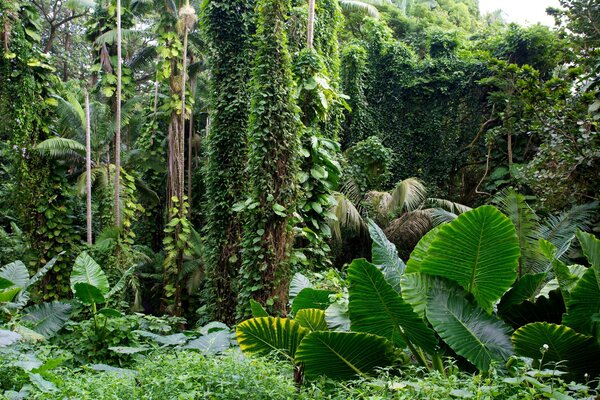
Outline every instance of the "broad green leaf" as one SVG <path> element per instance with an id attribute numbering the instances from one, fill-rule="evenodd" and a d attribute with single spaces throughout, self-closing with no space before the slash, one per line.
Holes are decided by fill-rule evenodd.
<path id="1" fill-rule="evenodd" d="M 51 337 L 61 329 L 70 317 L 70 313 L 72 308 L 70 304 L 55 301 L 50 303 L 43 303 L 31 306 L 24 310 L 25 314 L 20 321 L 33 330 L 47 338 Z"/>
<path id="2" fill-rule="evenodd" d="M 10 281 L 7 279 L 0 277 L 0 290 L 3 289 L 5 289 L 14 286 L 14 282 Z"/>
<path id="3" fill-rule="evenodd" d="M 29 273 L 26 266 L 20 261 L 16 261 L 11 263 L 4 266 L 0 271 L 0 278 L 3 278 L 11 282 L 16 286 L 22 289 L 27 288 L 29 280 Z"/>
<path id="4" fill-rule="evenodd" d="M 327 324 L 329 329 L 337 331 L 350 331 L 350 322 L 347 304 L 342 304 L 335 302 L 330 305 L 325 311 L 325 316 Z"/>
<path id="5" fill-rule="evenodd" d="M 427 294 L 430 286 L 436 281 L 441 278 L 417 272 L 413 273 L 407 273 L 402 276 L 401 283 L 402 290 L 401 294 L 404 301 L 411 305 L 415 313 L 422 318 L 426 317 Z"/>
<path id="6" fill-rule="evenodd" d="M 181 345 L 187 342 L 187 338 L 184 334 L 180 333 L 169 335 L 161 335 L 155 334 L 151 332 L 141 330 L 133 331 L 141 336 L 149 338 L 160 344 L 164 346 L 170 346 Z"/>
<path id="7" fill-rule="evenodd" d="M 581 231 L 577 231 L 576 235 L 581 245 L 584 254 L 588 260 L 591 266 L 594 270 L 596 274 L 596 280 L 600 283 L 600 241 L 594 235 Z"/>
<path id="8" fill-rule="evenodd" d="M 434 333 L 425 323 L 400 296 L 385 279 L 381 271 L 364 259 L 357 259 L 352 262 L 348 269 L 349 291 L 349 311 L 352 331 L 371 333 L 384 337 L 391 341 L 399 347 L 406 347 L 408 341 L 428 352 L 433 353 L 437 345 L 437 341 Z"/>
<path id="9" fill-rule="evenodd" d="M 297 322 L 291 319 L 274 317 L 262 317 L 249 319 L 239 324 L 236 329 L 236 334 L 238 343 L 242 352 L 253 355 L 265 355 L 273 353 L 288 359 L 293 359 L 297 349 L 304 336 L 308 334 L 309 330 L 303 327 Z"/>
<path id="10" fill-rule="evenodd" d="M 488 371 L 492 361 L 505 362 L 513 353 L 510 337 L 511 329 L 500 320 L 493 316 L 489 315 L 481 308 L 474 306 L 466 299 L 467 295 L 464 291 L 451 282 L 446 281 L 444 285 L 437 285 L 429 289 L 427 308 L 427 317 L 432 326 L 444 341 L 458 354 L 464 357 L 481 371 Z"/>
<path id="11" fill-rule="evenodd" d="M 116 346 L 114 347 L 109 347 L 109 351 L 110 350 L 116 353 L 123 354 L 134 354 L 147 351 L 151 349 L 147 347 L 136 347 L 120 346 Z"/>
<path id="12" fill-rule="evenodd" d="M 589 268 L 571 292 L 570 296 L 566 304 L 567 313 L 563 316 L 563 323 L 580 333 L 593 336 L 600 339 L 600 300 L 600 282 L 597 281 L 597 277 L 593 268 Z"/>
<path id="13" fill-rule="evenodd" d="M 21 339 L 21 335 L 15 332 L 0 329 L 0 348 L 8 346 L 13 344 L 17 342 Z"/>
<path id="14" fill-rule="evenodd" d="M 0 292 L 0 303 L 5 302 L 11 302 L 17 294 L 21 291 L 21 287 L 15 287 L 1 291 Z"/>
<path id="15" fill-rule="evenodd" d="M 103 296 L 109 294 L 109 284 L 105 274 L 100 267 L 86 252 L 83 252 L 76 258 L 71 275 L 71 286 L 73 290 L 77 283 L 85 283 L 97 288 Z"/>
<path id="16" fill-rule="evenodd" d="M 292 304 L 292 311 L 295 315 L 299 310 L 309 308 L 326 309 L 331 303 L 329 295 L 335 294 L 333 291 L 314 289 L 310 288 L 306 288 L 301 290 L 294 300 Z"/>
<path id="17" fill-rule="evenodd" d="M 106 301 L 104 297 L 98 288 L 87 283 L 81 282 L 75 284 L 74 289 L 74 293 L 75 297 L 85 304 L 90 305 L 95 303 L 100 305 Z"/>
<path id="18" fill-rule="evenodd" d="M 544 344 L 548 347 L 543 356 L 543 366 L 554 368 L 554 363 L 560 363 L 558 368 L 564 368 L 569 372 L 581 378 L 586 373 L 592 378 L 600 375 L 600 346 L 595 338 L 578 333 L 574 330 L 564 325 L 551 324 L 543 322 L 536 322 L 522 327 L 515 331 L 512 337 L 516 353 L 521 356 L 541 360 Z"/>
<path id="19" fill-rule="evenodd" d="M 533 300 L 539 291 L 548 273 L 540 273 L 538 274 L 533 274 L 525 275 L 515 283 L 511 289 L 503 296 L 498 306 L 499 309 L 509 307 L 520 304 L 524 301 L 529 300 Z"/>
<path id="20" fill-rule="evenodd" d="M 386 280 L 398 293 L 401 289 L 400 284 L 400 279 L 403 274 L 406 267 L 403 261 L 399 258 L 396 246 L 388 240 L 385 234 L 377 224 L 373 220 L 369 219 L 368 222 L 368 227 L 371 238 L 373 242 L 372 247 L 372 263 L 383 272 Z"/>
<path id="21" fill-rule="evenodd" d="M 325 317 L 325 312 L 320 309 L 302 309 L 296 314 L 294 320 L 301 324 L 303 327 L 307 328 L 311 331 L 324 331 L 328 330 L 328 326 Z"/>
<path id="22" fill-rule="evenodd" d="M 231 346 L 230 333 L 226 331 L 216 331 L 192 340 L 186 345 L 181 348 L 197 350 L 204 354 L 214 355 L 222 352 L 226 350 Z"/>
<path id="23" fill-rule="evenodd" d="M 489 313 L 492 309 L 493 304 L 501 297 L 516 279 L 516 271 L 520 254 L 519 245 L 515 229 L 511 221 L 494 207 L 490 206 L 484 206 L 461 214 L 453 221 L 440 227 L 438 234 L 429 247 L 420 268 L 421 272 L 444 277 L 456 281 L 469 292 L 473 294 L 479 305 Z"/>
<path id="24" fill-rule="evenodd" d="M 289 299 L 292 303 L 294 299 L 304 288 L 312 288 L 312 285 L 307 277 L 300 273 L 295 273 L 290 283 L 289 290 Z"/>
<path id="25" fill-rule="evenodd" d="M 98 311 L 98 313 L 107 317 L 114 318 L 118 318 L 123 316 L 123 314 L 119 311 L 115 309 L 109 308 L 102 308 L 102 309 Z"/>
<path id="26" fill-rule="evenodd" d="M 268 317 L 269 315 L 262 305 L 254 300 L 250 298 L 250 303 L 252 316 L 256 318 L 261 317 Z"/>
<path id="27" fill-rule="evenodd" d="M 537 296 L 534 301 L 526 300 L 520 303 L 505 307 L 498 307 L 498 314 L 504 321 L 515 329 L 530 323 L 537 322 L 561 323 L 565 309 L 565 305 L 560 290 L 553 290 L 548 293 L 548 296 Z"/>
<path id="28" fill-rule="evenodd" d="M 562 261 L 557 258 L 557 249 L 552 243 L 543 239 L 540 239 L 540 248 L 541 252 L 550 262 L 556 280 L 565 300 L 568 301 L 571 291 L 577 284 L 580 278 L 580 276 L 573 274 L 571 269 Z"/>
<path id="29" fill-rule="evenodd" d="M 384 338 L 365 333 L 345 332 L 335 332 L 319 331 L 308 334 L 302 341 L 296 353 L 295 362 L 304 366 L 305 375 L 310 378 L 321 376 L 326 376 L 336 379 L 351 379 L 372 373 L 376 368 L 388 366 L 394 361 L 393 345 Z"/>
<path id="30" fill-rule="evenodd" d="M 222 330 L 229 332 L 230 330 L 229 326 L 221 322 L 217 321 L 213 321 L 211 322 L 210 322 L 205 325 L 199 330 L 202 335 L 206 335 L 213 332 L 220 331 L 224 331 Z"/>
<path id="31" fill-rule="evenodd" d="M 440 227 L 438 226 L 429 231 L 426 235 L 421 238 L 412 252 L 406 265 L 407 265 L 405 272 L 407 274 L 409 273 L 420 272 L 422 262 L 426 255 L 429 248 L 431 244 L 437 237 Z"/>
<path id="32" fill-rule="evenodd" d="M 138 372 L 134 370 L 128 369 L 119 368 L 104 364 L 91 364 L 87 366 L 91 369 L 91 370 L 105 372 L 114 374 L 121 377 L 128 377 L 135 376 Z"/>

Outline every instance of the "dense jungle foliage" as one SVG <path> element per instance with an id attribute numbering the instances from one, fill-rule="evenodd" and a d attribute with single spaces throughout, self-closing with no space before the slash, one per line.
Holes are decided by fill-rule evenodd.
<path id="1" fill-rule="evenodd" d="M 599 398 L 600 388 L 600 3 L 593 0 L 559 0 L 560 7 L 547 9 L 556 26 L 506 24 L 500 12 L 481 14 L 477 0 L 0 0 L 0 199 L 0 399 L 285 399 L 412 398 L 543 399 Z"/>

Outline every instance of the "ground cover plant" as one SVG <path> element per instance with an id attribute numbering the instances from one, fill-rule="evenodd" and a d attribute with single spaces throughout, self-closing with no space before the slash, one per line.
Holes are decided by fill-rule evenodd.
<path id="1" fill-rule="evenodd" d="M 328 399 L 363 398 L 596 399 L 600 376 L 600 135 L 600 6 L 589 0 L 561 0 L 546 12 L 556 20 L 554 26 L 507 24 L 501 12 L 481 13 L 478 0 L 31 0 L 0 0 L 0 399 L 49 398 L 287 398 Z"/>

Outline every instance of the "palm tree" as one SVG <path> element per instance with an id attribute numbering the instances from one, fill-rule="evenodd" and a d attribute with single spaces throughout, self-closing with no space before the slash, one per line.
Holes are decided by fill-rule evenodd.
<path id="1" fill-rule="evenodd" d="M 370 217 L 383 229 L 389 240 L 395 244 L 401 256 L 406 259 L 419 240 L 433 227 L 452 220 L 462 213 L 468 211 L 469 207 L 448 200 L 428 197 L 426 188 L 422 182 L 416 178 L 408 178 L 398 183 L 391 192 L 370 191 L 363 195 L 351 179 L 346 181 L 342 188 L 342 193 L 336 193 L 337 205 L 330 210 L 336 215 L 337 220 L 331 222 L 334 242 L 334 247 L 338 248 L 342 245 L 344 237 L 355 237 L 368 238 L 368 231 L 366 218 Z"/>
<path id="2" fill-rule="evenodd" d="M 84 93 L 85 99 L 85 109 L 86 131 L 86 216 L 87 238 L 88 245 L 91 245 L 93 240 L 92 233 L 92 204 L 91 181 L 91 135 L 90 116 L 89 95 L 86 89 Z"/>

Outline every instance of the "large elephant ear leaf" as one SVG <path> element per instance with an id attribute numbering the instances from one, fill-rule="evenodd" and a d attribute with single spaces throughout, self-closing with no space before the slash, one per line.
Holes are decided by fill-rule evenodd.
<path id="1" fill-rule="evenodd" d="M 6 265 L 0 269 L 0 278 L 3 278 L 8 281 L 12 282 L 13 285 L 22 289 L 27 288 L 29 281 L 29 276 L 28 269 L 22 261 L 16 261 Z"/>
<path id="2" fill-rule="evenodd" d="M 12 287 L 14 284 L 13 282 L 7 279 L 0 277 L 0 290 Z"/>
<path id="3" fill-rule="evenodd" d="M 537 359 L 541 359 L 544 364 L 553 367 L 557 364 L 563 366 L 569 372 L 580 378 L 587 374 L 591 377 L 597 377 L 600 373 L 600 346 L 595 338 L 581 334 L 566 326 L 541 322 L 536 322 L 522 327 L 515 331 L 512 337 L 516 353 L 521 356 Z"/>
<path id="4" fill-rule="evenodd" d="M 303 288 L 298 294 L 295 298 L 292 304 L 292 311 L 295 315 L 301 309 L 313 308 L 325 310 L 331 303 L 330 296 L 336 292 L 327 290 L 323 290 L 310 288 Z"/>
<path id="5" fill-rule="evenodd" d="M 326 320 L 326 316 L 325 311 L 318 309 L 303 309 L 299 310 L 294 319 L 296 321 L 300 323 L 303 327 L 307 328 L 311 331 L 324 331 L 328 330 L 328 326 Z"/>
<path id="6" fill-rule="evenodd" d="M 420 347 L 430 353 L 434 352 L 437 345 L 437 341 L 434 333 L 425 323 L 400 296 L 385 279 L 382 272 L 369 262 L 363 259 L 357 259 L 352 262 L 348 269 L 349 291 L 349 311 L 352 331 L 371 333 L 384 337 L 400 347 L 404 347 L 410 343 Z"/>
<path id="7" fill-rule="evenodd" d="M 93 258 L 89 256 L 87 252 L 82 252 L 76 259 L 73 268 L 70 281 L 72 290 L 74 290 L 76 283 L 84 283 L 96 287 L 103 295 L 107 295 L 109 291 L 109 284 L 105 274 Z"/>
<path id="8" fill-rule="evenodd" d="M 445 282 L 439 281 L 435 286 L 431 287 L 428 294 L 427 313 L 427 318 L 435 330 L 446 343 L 458 354 L 464 357 L 481 371 L 488 371 L 492 361 L 504 362 L 514 353 L 510 339 L 511 329 L 502 321 L 493 316 L 488 314 L 482 309 L 470 303 L 466 298 L 466 293 L 452 282 Z"/>
<path id="9" fill-rule="evenodd" d="M 593 235 L 579 230 L 576 234 L 579 241 L 581 245 L 582 249 L 592 268 L 596 274 L 597 281 L 600 282 L 600 240 Z"/>
<path id="10" fill-rule="evenodd" d="M 429 247 L 420 267 L 421 272 L 443 277 L 456 281 L 466 290 L 474 296 L 480 306 L 490 313 L 493 305 L 502 296 L 515 280 L 517 276 L 516 271 L 520 255 L 519 244 L 515 228 L 511 221 L 493 206 L 483 206 L 462 214 L 453 221 L 440 227 L 436 237 Z"/>
<path id="11" fill-rule="evenodd" d="M 421 238 L 412 252 L 407 263 L 407 267 L 405 271 L 408 275 L 408 273 L 420 272 L 421 264 L 426 255 L 429 248 L 431 244 L 436 238 L 438 233 L 441 226 L 439 226 L 434 228 Z"/>
<path id="12" fill-rule="evenodd" d="M 64 325 L 69 318 L 72 306 L 66 303 L 56 301 L 49 303 L 41 303 L 24 309 L 25 315 L 20 321 L 25 324 L 31 329 L 47 338 L 49 338 L 58 332 Z"/>
<path id="13" fill-rule="evenodd" d="M 399 256 L 395 244 L 389 241 L 383 231 L 373 220 L 368 219 L 368 227 L 370 235 L 373 242 L 372 247 L 372 263 L 383 272 L 386 280 L 397 292 L 400 292 L 400 278 L 404 273 L 406 266 Z"/>
<path id="14" fill-rule="evenodd" d="M 305 328 L 299 323 L 291 319 L 274 317 L 261 317 L 246 320 L 239 324 L 236 329 L 237 341 L 242 352 L 251 355 L 265 355 L 273 353 L 281 357 L 292 360 L 300 343 L 309 330 Z"/>
<path id="15" fill-rule="evenodd" d="M 394 361 L 394 353 L 392 344 L 384 338 L 366 333 L 320 331 L 311 333 L 304 338 L 298 348 L 295 359 L 296 364 L 303 365 L 306 377 L 327 376 L 334 379 L 351 379 L 372 373 L 376 368 L 388 366 Z"/>
<path id="16" fill-rule="evenodd" d="M 563 316 L 563 324 L 572 328 L 578 332 L 594 336 L 600 339 L 600 282 L 598 282 L 596 274 L 593 268 L 588 269 L 572 291 L 566 304 L 567 313 Z"/>

